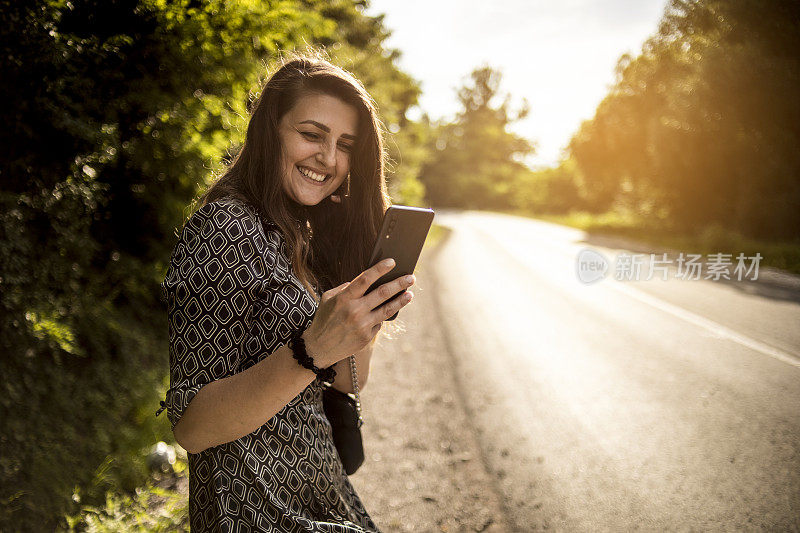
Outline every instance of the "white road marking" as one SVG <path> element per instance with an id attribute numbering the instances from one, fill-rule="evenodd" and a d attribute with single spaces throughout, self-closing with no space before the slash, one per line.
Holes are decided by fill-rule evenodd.
<path id="1" fill-rule="evenodd" d="M 652 296 L 641 291 L 624 285 L 620 283 L 612 283 L 608 286 L 642 302 L 709 331 L 718 337 L 725 338 L 797 368 L 800 368 L 800 360 L 794 355 L 739 333 L 718 323 Z"/>

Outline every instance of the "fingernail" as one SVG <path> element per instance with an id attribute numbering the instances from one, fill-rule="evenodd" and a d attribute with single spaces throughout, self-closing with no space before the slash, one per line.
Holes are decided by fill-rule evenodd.
<path id="1" fill-rule="evenodd" d="M 390 258 L 385 260 L 384 261 L 384 266 L 391 267 L 392 267 L 396 264 L 395 263 L 394 259 Z"/>
<path id="2" fill-rule="evenodd" d="M 414 276 L 413 275 L 409 275 L 405 277 L 405 279 L 406 283 L 413 284 L 415 280 Z"/>

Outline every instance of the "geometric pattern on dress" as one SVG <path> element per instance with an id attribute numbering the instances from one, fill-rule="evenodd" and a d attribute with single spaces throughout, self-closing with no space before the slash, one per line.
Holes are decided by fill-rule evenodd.
<path id="1" fill-rule="evenodd" d="M 287 247 L 277 225 L 261 218 L 253 207 L 235 198 L 225 198 L 206 204 L 193 213 L 181 231 L 161 287 L 167 309 L 169 332 L 170 386 L 164 403 L 173 429 L 194 396 L 206 384 L 247 369 L 288 342 L 293 332 L 308 327 L 318 304 L 293 273 Z M 252 434 L 189 456 L 189 513 L 192 532 L 346 532 L 379 531 L 347 478 L 331 436 L 331 428 L 322 406 L 322 383 L 318 378 Z"/>

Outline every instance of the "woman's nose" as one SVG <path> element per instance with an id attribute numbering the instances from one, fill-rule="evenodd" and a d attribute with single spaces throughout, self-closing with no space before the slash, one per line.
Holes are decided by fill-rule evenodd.
<path id="1" fill-rule="evenodd" d="M 328 144 L 322 144 L 321 147 L 317 157 L 318 157 L 319 161 L 325 165 L 327 169 L 331 169 L 335 166 L 336 160 L 336 147 Z"/>

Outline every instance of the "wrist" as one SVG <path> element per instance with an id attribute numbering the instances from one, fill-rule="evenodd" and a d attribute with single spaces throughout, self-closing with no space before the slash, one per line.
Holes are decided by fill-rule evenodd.
<path id="1" fill-rule="evenodd" d="M 314 358 L 315 353 L 308 348 L 304 334 L 304 332 L 294 335 L 289 342 L 289 346 L 292 351 L 293 356 L 301 366 L 310 370 L 319 378 L 323 381 L 333 382 L 336 372 L 332 367 L 324 362 L 322 358 Z"/>
<path id="2" fill-rule="evenodd" d="M 330 366 L 325 361 L 323 354 L 325 353 L 320 346 L 319 340 L 315 335 L 310 334 L 308 330 L 305 330 L 300 336 L 304 342 L 306 350 L 309 356 L 311 356 L 318 365 L 322 367 Z"/>
<path id="3" fill-rule="evenodd" d="M 340 360 L 342 356 L 332 356 L 333 350 L 327 346 L 323 339 L 314 334 L 307 329 L 301 335 L 304 341 L 308 354 L 316 361 L 319 366 L 324 368 L 334 365 Z"/>

